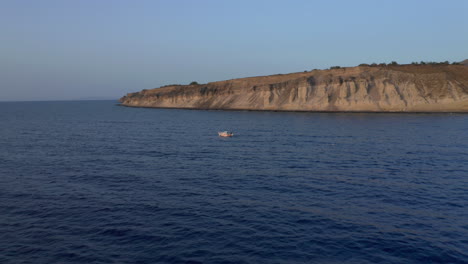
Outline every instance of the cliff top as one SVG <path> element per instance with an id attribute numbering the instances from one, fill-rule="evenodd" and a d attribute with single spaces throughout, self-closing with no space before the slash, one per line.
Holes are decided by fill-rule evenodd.
<path id="1" fill-rule="evenodd" d="M 264 76 L 258 76 L 219 81 L 211 82 L 204 84 L 180 85 L 168 85 L 157 88 L 144 90 L 138 93 L 146 95 L 164 92 L 170 92 L 182 88 L 190 90 L 191 88 L 196 89 L 203 87 L 252 87 L 266 85 L 283 83 L 295 80 L 300 80 L 312 77 L 317 78 L 329 78 L 336 77 L 345 79 L 363 75 L 370 76 L 379 76 L 383 74 L 398 73 L 403 73 L 419 75 L 434 74 L 448 74 L 459 79 L 468 80 L 468 68 L 463 64 L 468 64 L 468 59 L 458 65 L 454 65 L 441 63 L 426 64 L 384 65 L 369 65 L 350 67 L 333 67 L 333 69 L 320 70 L 316 70 L 284 74 L 279 74 Z"/>

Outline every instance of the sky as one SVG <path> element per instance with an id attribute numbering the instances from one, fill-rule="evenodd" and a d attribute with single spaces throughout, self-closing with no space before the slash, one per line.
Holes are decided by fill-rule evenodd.
<path id="1" fill-rule="evenodd" d="M 363 63 L 430 61 L 460 61 L 468 58 L 468 0 L 437 1 L 429 0 L 315 0 L 238 0 L 234 1 L 222 0 L 83 0 L 75 1 L 53 0 L 0 0 L 0 101 L 111 99 L 116 99 L 128 93 L 170 84 L 187 84 L 193 81 L 202 83 L 244 77 L 294 72 L 338 66 L 353 66 Z"/>

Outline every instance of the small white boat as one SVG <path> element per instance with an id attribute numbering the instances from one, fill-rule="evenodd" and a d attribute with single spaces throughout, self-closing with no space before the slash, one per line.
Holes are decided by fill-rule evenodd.
<path id="1" fill-rule="evenodd" d="M 232 137 L 234 135 L 233 132 L 225 131 L 221 131 L 223 132 L 218 132 L 218 135 L 222 137 Z"/>

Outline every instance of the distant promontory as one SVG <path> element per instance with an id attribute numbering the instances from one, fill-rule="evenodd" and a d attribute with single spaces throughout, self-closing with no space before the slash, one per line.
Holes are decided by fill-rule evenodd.
<path id="1" fill-rule="evenodd" d="M 363 112 L 468 112 L 468 60 L 453 64 L 446 63 L 416 63 L 404 65 L 393 64 L 365 64 L 355 67 L 333 67 L 327 70 L 317 70 L 295 73 L 235 79 L 204 84 L 193 83 L 189 85 L 172 85 L 128 94 L 120 99 L 121 105 L 135 107 L 202 109 L 288 111 Z"/>

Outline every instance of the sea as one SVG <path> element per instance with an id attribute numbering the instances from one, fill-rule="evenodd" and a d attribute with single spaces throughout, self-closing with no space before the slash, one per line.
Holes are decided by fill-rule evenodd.
<path id="1" fill-rule="evenodd" d="M 119 106 L 117 101 L 58 101 L 54 102 L 0 102 L 0 263 L 277 263 L 468 263 L 468 114 L 334 113 L 223 111 L 134 108 Z M 233 138 L 221 138 L 217 131 L 233 130 Z"/>

